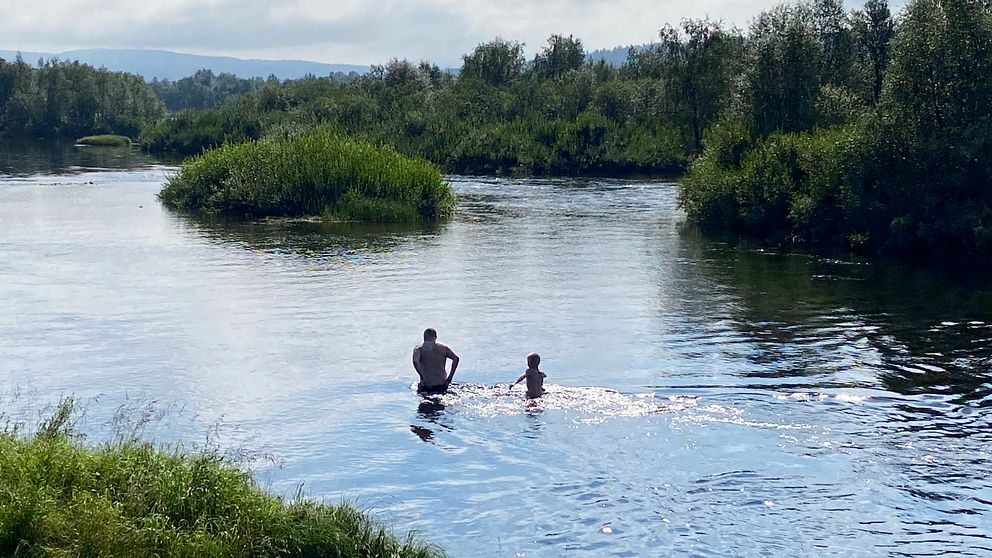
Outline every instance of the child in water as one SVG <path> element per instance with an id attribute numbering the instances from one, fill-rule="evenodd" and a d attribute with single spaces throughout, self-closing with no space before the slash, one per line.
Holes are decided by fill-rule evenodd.
<path id="1" fill-rule="evenodd" d="M 539 370 L 540 356 L 536 353 L 530 353 L 527 357 L 528 369 L 515 380 L 509 387 L 511 390 L 518 383 L 526 379 L 527 393 L 527 398 L 539 398 L 545 393 L 543 385 L 546 374 Z"/>

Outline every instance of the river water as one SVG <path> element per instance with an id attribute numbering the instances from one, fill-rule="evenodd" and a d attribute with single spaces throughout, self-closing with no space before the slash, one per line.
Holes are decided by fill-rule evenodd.
<path id="1" fill-rule="evenodd" d="M 992 291 L 887 266 L 776 252 L 703 238 L 683 226 L 672 183 L 592 180 L 505 180 L 452 177 L 461 208 L 452 222 L 428 229 L 204 221 L 170 213 L 154 197 L 171 170 L 139 155 L 98 155 L 72 148 L 27 151 L 7 148 L 0 165 L 0 410 L 14 416 L 73 393 L 86 409 L 79 426 L 94 442 L 138 430 L 148 439 L 227 451 L 254 468 L 261 483 L 275 493 L 355 502 L 402 532 L 413 530 L 444 545 L 453 557 L 746 556 L 985 556 L 992 553 Z M 429 325 L 462 356 L 454 394 L 424 402 L 412 390 L 411 349 Z M 507 390 L 532 350 L 542 354 L 549 394 L 534 404 Z"/>

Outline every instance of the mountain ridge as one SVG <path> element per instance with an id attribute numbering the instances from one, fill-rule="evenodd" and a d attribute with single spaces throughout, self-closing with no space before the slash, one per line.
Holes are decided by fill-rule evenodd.
<path id="1" fill-rule="evenodd" d="M 350 64 L 336 64 L 299 60 L 246 59 L 227 56 L 211 56 L 152 49 L 117 49 L 96 48 L 72 50 L 58 53 L 21 52 L 23 59 L 32 64 L 41 58 L 77 61 L 94 66 L 141 75 L 146 81 L 166 79 L 173 81 L 189 76 L 201 69 L 209 69 L 215 73 L 232 73 L 243 78 L 275 76 L 280 79 L 297 79 L 309 74 L 324 76 L 337 72 L 348 73 L 365 73 L 369 71 L 369 66 Z M 0 58 L 13 60 L 19 51 L 0 50 Z"/>

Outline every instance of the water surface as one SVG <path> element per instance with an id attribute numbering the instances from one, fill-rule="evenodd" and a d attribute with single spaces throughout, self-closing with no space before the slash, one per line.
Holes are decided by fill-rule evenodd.
<path id="1" fill-rule="evenodd" d="M 48 164 L 25 155 L 0 176 L 0 378 L 7 413 L 72 392 L 87 404 L 82 426 L 95 441 L 109 437 L 120 404 L 131 422 L 147 408 L 160 410 L 144 433 L 159 440 L 216 444 L 252 459 L 260 480 L 277 494 L 294 494 L 298 483 L 313 497 L 354 500 L 404 531 L 412 528 L 445 545 L 453 556 L 982 556 L 992 552 L 992 487 L 990 459 L 992 293 L 899 269 L 853 261 L 784 254 L 704 239 L 682 226 L 671 183 L 452 179 L 462 201 L 456 219 L 429 229 L 192 219 L 164 210 L 154 198 L 170 169 L 145 160 L 124 164 Z M 424 403 L 411 390 L 410 351 L 427 325 L 462 356 L 456 393 Z M 549 382 L 547 400 L 530 404 L 504 386 L 521 372 L 528 352 L 540 351 Z"/>

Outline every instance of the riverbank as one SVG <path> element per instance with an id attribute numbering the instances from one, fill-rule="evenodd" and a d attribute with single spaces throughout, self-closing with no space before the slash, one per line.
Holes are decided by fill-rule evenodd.
<path id="1" fill-rule="evenodd" d="M 280 557 L 301 556 L 439 558 L 446 555 L 442 549 L 409 536 L 402 539 L 364 513 L 347 504 L 330 505 L 299 497 L 289 500 L 265 493 L 249 473 L 218 455 L 157 448 L 137 440 L 89 448 L 73 438 L 70 425 L 74 415 L 71 403 L 63 403 L 31 438 L 8 431 L 0 435 L 0 555 L 65 556 L 223 556 Z"/>

